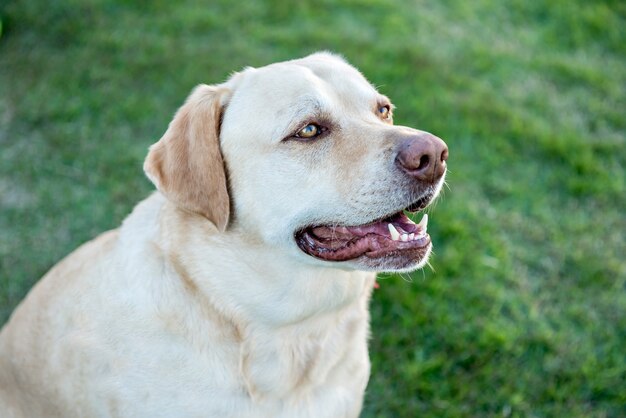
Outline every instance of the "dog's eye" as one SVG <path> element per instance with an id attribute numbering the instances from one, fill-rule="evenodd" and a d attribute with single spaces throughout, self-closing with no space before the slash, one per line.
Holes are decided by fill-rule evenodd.
<path id="1" fill-rule="evenodd" d="M 319 125 L 315 124 L 308 124 L 295 134 L 296 138 L 308 139 L 313 138 L 321 134 L 322 133 L 322 129 Z"/>
<path id="2" fill-rule="evenodd" d="M 381 106 L 378 108 L 379 116 L 383 119 L 389 119 L 391 115 L 391 110 L 389 105 L 383 105 L 385 106 Z"/>

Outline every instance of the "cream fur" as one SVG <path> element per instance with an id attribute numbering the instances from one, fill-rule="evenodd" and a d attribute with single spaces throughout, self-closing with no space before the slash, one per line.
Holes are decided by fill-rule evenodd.
<path id="1" fill-rule="evenodd" d="M 413 130 L 381 121 L 375 113 L 377 101 L 385 99 L 352 67 L 334 55 L 322 53 L 298 60 L 242 71 L 223 85 L 199 88 L 176 117 L 197 111 L 203 127 L 185 137 L 176 119 L 146 161 L 146 171 L 160 190 L 139 204 L 120 227 L 86 243 L 50 270 L 18 307 L 0 334 L 0 416 L 4 418 L 69 417 L 358 417 L 370 369 L 367 349 L 368 303 L 376 275 L 366 266 L 350 262 L 333 264 L 310 257 L 298 249 L 293 240 L 294 230 L 313 221 L 362 224 L 403 206 L 412 198 L 391 171 L 388 157 L 397 135 Z M 315 145 L 282 140 L 312 117 L 328 117 L 338 129 L 332 138 Z M 201 193 L 228 173 L 229 203 L 219 186 L 210 200 Z M 190 153 L 175 145 L 182 137 L 195 141 L 216 141 L 193 149 L 214 151 Z M 204 91 L 213 102 L 202 102 L 207 111 L 199 112 L 195 99 Z M 186 175 L 176 171 L 180 165 L 190 168 Z M 205 177 L 196 171 L 204 167 L 212 173 Z M 215 128 L 218 135 L 204 135 Z M 192 193 L 180 189 L 193 186 Z"/>

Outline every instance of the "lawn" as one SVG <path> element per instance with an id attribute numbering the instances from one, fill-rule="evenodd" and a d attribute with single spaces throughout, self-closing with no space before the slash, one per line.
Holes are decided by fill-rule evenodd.
<path id="1" fill-rule="evenodd" d="M 436 248 L 431 267 L 408 276 L 383 276 L 372 300 L 372 337 L 370 347 L 373 366 L 363 417 L 624 417 L 626 408 L 626 2 L 607 0 L 431 0 L 262 1 L 242 2 L 71 0 L 4 1 L 0 10 L 0 325 L 35 282 L 61 257 L 100 232 L 117 226 L 134 205 L 153 189 L 140 168 L 148 146 L 161 136 L 175 111 L 195 84 L 223 81 L 233 70 L 301 56 L 323 48 L 340 52 L 396 103 L 395 122 L 429 131 L 445 139 L 450 149 L 448 189 L 432 210 L 429 229 Z"/>

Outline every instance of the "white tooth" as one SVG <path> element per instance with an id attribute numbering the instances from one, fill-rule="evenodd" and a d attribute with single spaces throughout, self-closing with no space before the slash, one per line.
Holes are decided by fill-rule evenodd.
<path id="1" fill-rule="evenodd" d="M 425 233 L 427 229 L 428 217 L 429 216 L 425 213 L 422 218 L 418 225 L 418 229 L 419 227 L 423 233 Z"/>
<path id="2" fill-rule="evenodd" d="M 409 235 L 409 240 L 414 240 L 415 236 L 415 235 L 416 234 L 412 233 L 410 234 Z"/>
<path id="3" fill-rule="evenodd" d="M 394 226 L 390 223 L 388 223 L 388 227 L 392 240 L 396 241 L 399 239 L 400 235 L 399 233 Z"/>
<path id="4" fill-rule="evenodd" d="M 401 241 L 405 242 L 408 241 L 408 237 L 409 238 L 407 234 L 402 234 L 401 237 Z"/>

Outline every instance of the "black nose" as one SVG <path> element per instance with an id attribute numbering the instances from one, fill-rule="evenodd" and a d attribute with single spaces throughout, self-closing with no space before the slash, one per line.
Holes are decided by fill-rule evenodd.
<path id="1" fill-rule="evenodd" d="M 400 144 L 396 158 L 396 164 L 405 172 L 417 180 L 429 182 L 434 182 L 440 179 L 446 171 L 446 161 L 448 157 L 448 148 L 444 141 L 434 135 L 427 133 L 421 133 L 409 137 L 403 140 Z"/>

